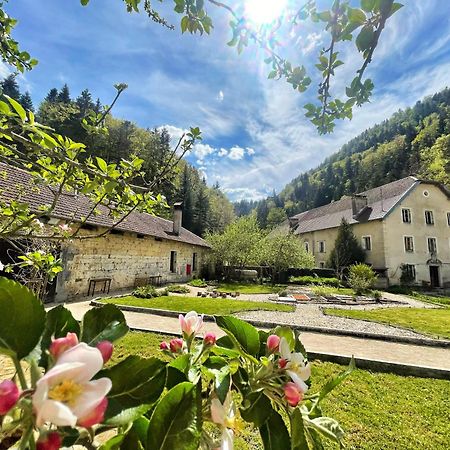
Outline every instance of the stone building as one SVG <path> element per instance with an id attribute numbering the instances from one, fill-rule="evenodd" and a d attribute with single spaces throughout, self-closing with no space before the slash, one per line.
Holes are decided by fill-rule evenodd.
<path id="1" fill-rule="evenodd" d="M 150 283 L 161 284 L 172 282 L 184 282 L 200 275 L 200 271 L 209 245 L 200 237 L 182 227 L 182 204 L 174 204 L 173 221 L 143 213 L 134 212 L 125 220 L 103 237 L 65 241 L 61 244 L 60 249 L 64 270 L 57 277 L 50 290 L 51 297 L 58 301 L 63 301 L 79 296 L 87 295 L 89 290 L 103 288 L 105 281 L 112 291 L 116 291 Z M 39 206 L 51 203 L 54 197 L 52 191 L 46 186 L 35 187 L 28 173 L 4 164 L 0 164 L 0 170 L 6 175 L 0 178 L 0 200 L 8 201 L 18 197 L 29 204 L 32 210 L 37 210 Z M 77 218 L 87 217 L 92 206 L 86 197 L 65 192 L 60 198 L 50 217 L 46 217 L 48 225 L 60 225 L 70 222 L 73 226 L 77 226 Z M 113 225 L 113 218 L 105 212 L 106 208 L 96 214 L 92 214 L 80 231 L 80 236 L 99 235 Z M 0 261 L 7 263 L 6 247 L 4 242 L 0 247 Z"/>
<path id="2" fill-rule="evenodd" d="M 318 267 L 326 267 L 342 219 L 346 219 L 366 253 L 366 261 L 378 272 L 380 285 L 399 284 L 402 271 L 406 273 L 413 283 L 435 287 L 450 286 L 450 191 L 440 183 L 420 179 L 410 176 L 335 202 L 295 215 L 289 219 L 291 230 L 303 239 L 306 248 L 313 253 Z"/>

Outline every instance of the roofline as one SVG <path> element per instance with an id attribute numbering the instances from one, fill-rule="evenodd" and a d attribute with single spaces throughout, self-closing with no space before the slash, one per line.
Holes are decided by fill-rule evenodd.
<path id="1" fill-rule="evenodd" d="M 387 218 L 398 206 L 405 198 L 409 196 L 412 192 L 420 183 L 420 181 L 416 179 L 416 180 L 403 194 L 399 199 L 386 213 L 383 217 L 383 219 Z"/>
<path id="2" fill-rule="evenodd" d="M 301 233 L 296 233 L 294 229 L 294 235 L 299 236 L 309 233 L 319 232 L 319 231 L 335 229 L 339 228 L 342 222 L 339 225 L 335 226 L 325 227 L 303 232 Z M 368 223 L 368 222 L 381 221 L 384 219 L 382 218 L 374 218 L 376 219 L 372 219 L 367 222 L 363 222 L 350 223 L 348 224 L 352 227 L 361 224 Z"/>

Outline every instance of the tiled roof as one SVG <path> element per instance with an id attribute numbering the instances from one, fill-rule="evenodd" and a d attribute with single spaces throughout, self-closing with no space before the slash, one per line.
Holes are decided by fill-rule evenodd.
<path id="1" fill-rule="evenodd" d="M 363 192 L 358 195 L 367 197 L 367 206 L 359 215 L 356 219 L 353 217 L 352 202 L 351 197 L 345 197 L 338 201 L 313 209 L 306 211 L 291 217 L 291 221 L 294 225 L 294 234 L 300 234 L 330 228 L 338 227 L 344 218 L 349 224 L 361 223 L 384 218 L 397 204 L 407 192 L 413 189 L 420 183 L 431 183 L 435 184 L 449 196 L 449 191 L 442 185 L 438 183 L 422 180 L 410 176 Z"/>
<path id="2" fill-rule="evenodd" d="M 38 211 L 39 206 L 52 203 L 54 196 L 50 187 L 43 185 L 35 185 L 30 174 L 22 170 L 0 162 L 0 175 L 7 174 L 0 177 L 0 199 L 4 201 L 18 198 L 20 193 L 20 200 L 28 203 L 33 211 Z M 182 227 L 178 236 L 172 234 L 174 222 L 145 213 L 134 212 L 114 229 L 130 232 L 206 247 L 210 247 L 206 241 Z M 56 218 L 69 220 L 80 221 L 82 217 L 86 217 L 91 210 L 92 204 L 86 196 L 67 193 L 61 195 L 51 216 Z M 104 227 L 111 227 L 114 222 L 113 218 L 109 215 L 107 207 L 98 207 L 100 214 L 91 216 L 87 221 L 88 224 Z"/>

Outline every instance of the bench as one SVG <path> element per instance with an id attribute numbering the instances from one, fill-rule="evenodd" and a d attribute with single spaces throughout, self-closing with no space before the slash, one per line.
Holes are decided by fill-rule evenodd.
<path id="1" fill-rule="evenodd" d="M 97 283 L 103 283 L 103 286 L 101 290 L 102 293 L 109 293 L 112 279 L 110 278 L 104 277 L 106 278 L 93 278 L 89 280 L 88 296 L 89 296 L 91 292 L 91 287 L 92 289 L 92 297 L 95 293 Z"/>

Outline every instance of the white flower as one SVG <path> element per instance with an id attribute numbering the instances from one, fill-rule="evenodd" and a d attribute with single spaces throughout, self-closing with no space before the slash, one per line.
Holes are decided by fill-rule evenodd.
<path id="1" fill-rule="evenodd" d="M 279 349 L 281 358 L 287 362 L 285 366 L 286 373 L 289 375 L 292 380 L 298 387 L 303 393 L 307 391 L 308 387 L 305 381 L 308 380 L 311 374 L 311 369 L 310 365 L 306 362 L 304 357 L 301 353 L 291 352 L 289 344 L 286 339 L 282 337 L 280 341 Z"/>
<path id="2" fill-rule="evenodd" d="M 45 226 L 45 224 L 38 219 L 34 219 L 33 222 L 34 225 L 42 230 Z"/>
<path id="3" fill-rule="evenodd" d="M 233 450 L 234 446 L 234 431 L 237 427 L 237 422 L 235 406 L 233 401 L 232 401 L 230 392 L 229 391 L 223 405 L 218 398 L 213 398 L 211 401 L 211 418 L 213 422 L 219 425 L 223 428 L 222 433 L 220 450 Z"/>
<path id="4" fill-rule="evenodd" d="M 203 325 L 203 315 L 199 316 L 195 311 L 191 311 L 184 316 L 181 313 L 179 316 L 179 320 L 182 331 L 186 336 L 190 336 L 195 335 L 199 332 Z"/>
<path id="5" fill-rule="evenodd" d="M 78 423 L 83 423 L 90 417 L 100 405 L 105 403 L 105 396 L 110 391 L 112 384 L 110 378 L 91 379 L 103 366 L 102 354 L 97 348 L 91 347 L 84 343 L 80 343 L 60 355 L 55 366 L 51 369 L 37 382 L 32 401 L 37 418 L 36 423 L 38 427 L 48 422 L 58 426 L 74 426 Z"/>
<path id="6" fill-rule="evenodd" d="M 0 260 L 0 271 L 3 271 L 5 266 L 4 265 Z"/>

